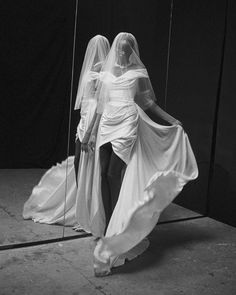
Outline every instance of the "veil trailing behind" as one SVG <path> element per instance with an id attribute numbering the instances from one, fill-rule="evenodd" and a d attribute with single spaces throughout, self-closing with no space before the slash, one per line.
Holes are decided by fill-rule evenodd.
<path id="1" fill-rule="evenodd" d="M 155 226 L 161 213 L 174 199 L 180 193 L 187 182 L 198 177 L 198 170 L 196 161 L 187 135 L 177 120 L 162 110 L 158 105 L 146 68 L 140 59 L 137 41 L 131 33 L 121 33 L 115 38 L 103 69 L 104 74 L 98 88 L 98 102 L 97 111 L 101 116 L 96 142 L 91 211 L 91 230 L 94 235 L 100 237 L 94 252 L 94 260 L 95 274 L 108 274 L 113 266 L 122 264 L 126 258 L 132 257 L 132 253 Z M 110 141 L 114 153 L 125 162 L 126 167 L 117 203 L 110 220 L 105 236 L 105 216 L 102 202 L 101 187 L 100 158 L 99 151 L 102 146 Z M 163 126 L 150 119 L 149 113 L 156 114 L 173 125 Z"/>
<path id="2" fill-rule="evenodd" d="M 31 195 L 24 205 L 23 214 L 24 219 L 31 219 L 36 222 L 51 224 L 62 224 L 68 226 L 73 226 L 79 223 L 86 231 L 90 232 L 90 218 L 89 205 L 90 199 L 87 198 L 91 195 L 89 192 L 91 185 L 91 178 L 94 161 L 93 155 L 89 155 L 81 151 L 79 166 L 78 176 L 77 180 L 78 188 L 76 184 L 76 176 L 74 166 L 74 157 L 71 156 L 60 164 L 55 165 L 45 173 L 38 184 L 34 187 Z M 81 118 L 77 128 L 76 138 L 81 142 L 87 130 L 96 111 L 97 103 L 95 95 L 96 88 L 100 77 L 100 71 L 109 51 L 110 47 L 108 40 L 104 36 L 96 35 L 88 43 L 80 75 L 75 107 L 75 109 L 80 109 Z"/>

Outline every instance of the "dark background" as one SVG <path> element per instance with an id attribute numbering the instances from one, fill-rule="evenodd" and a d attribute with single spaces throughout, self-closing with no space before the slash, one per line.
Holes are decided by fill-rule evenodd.
<path id="1" fill-rule="evenodd" d="M 232 0 L 174 0 L 173 20 L 170 59 L 167 105 L 167 111 L 182 122 L 191 142 L 199 167 L 199 178 L 186 186 L 176 202 L 194 210 L 230 224 L 236 225 L 235 209 L 236 173 L 235 107 L 236 45 L 235 33 L 236 29 L 236 3 Z M 1 76 L 0 105 L 0 168 L 19 168 L 42 167 L 47 168 L 67 157 L 67 145 L 69 122 L 70 91 L 75 1 L 60 1 L 46 0 L 36 1 L 24 0 L 22 1 L 0 1 L 0 72 Z M 169 23 L 170 1 L 164 0 L 148 0 L 144 1 L 130 0 L 104 0 L 100 1 L 90 0 L 79 0 L 77 25 L 75 67 L 70 138 L 70 154 L 74 153 L 74 136 L 80 113 L 73 109 L 81 66 L 87 44 L 90 38 L 97 34 L 105 35 L 111 42 L 117 33 L 124 31 L 133 33 L 138 41 L 141 58 L 148 70 L 159 104 L 164 108 L 164 97 Z"/>

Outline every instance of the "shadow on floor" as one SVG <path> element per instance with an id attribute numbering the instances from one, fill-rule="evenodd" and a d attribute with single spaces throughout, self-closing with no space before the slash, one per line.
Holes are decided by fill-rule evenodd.
<path id="1" fill-rule="evenodd" d="M 158 268 L 170 253 L 174 254 L 177 251 L 181 250 L 192 252 L 197 244 L 205 244 L 214 241 L 217 233 L 211 232 L 206 228 L 199 228 L 197 223 L 189 221 L 186 223 L 178 223 L 162 225 L 157 226 L 149 236 L 150 245 L 146 252 L 145 252 L 137 258 L 132 261 L 127 261 L 125 265 L 118 267 L 114 268 L 112 271 L 113 274 L 118 273 L 135 273 L 141 270 L 149 268 Z"/>

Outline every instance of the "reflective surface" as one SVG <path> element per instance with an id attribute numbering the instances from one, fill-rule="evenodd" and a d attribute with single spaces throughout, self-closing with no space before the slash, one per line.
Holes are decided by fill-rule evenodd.
<path id="1" fill-rule="evenodd" d="M 69 101 L 71 73 L 71 51 L 73 38 L 70 36 L 73 30 L 74 3 L 56 3 L 51 2 L 39 3 L 33 3 L 25 0 L 21 5 L 16 5 L 13 10 L 11 4 L 5 2 L 1 4 L 2 15 L 1 20 L 1 48 L 0 52 L 1 74 L 2 79 L 0 115 L 1 124 L 0 133 L 0 246 L 59 238 L 63 237 L 63 226 L 50 225 L 35 223 L 31 220 L 24 220 L 22 215 L 24 203 L 28 200 L 34 186 L 38 184 L 44 172 L 54 165 L 67 157 L 67 141 L 69 117 Z"/>
<path id="2" fill-rule="evenodd" d="M 32 189 L 39 181 L 45 170 L 43 169 L 0 169 L 0 188 L 1 196 L 0 219 L 0 246 L 3 245 L 16 244 L 50 239 L 60 237 L 62 236 L 62 227 L 58 226 L 35 223 L 31 220 L 24 220 L 22 216 L 23 205 L 31 193 Z"/>

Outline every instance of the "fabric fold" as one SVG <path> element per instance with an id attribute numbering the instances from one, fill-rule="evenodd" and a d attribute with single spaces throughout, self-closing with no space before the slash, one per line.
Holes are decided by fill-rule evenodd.
<path id="1" fill-rule="evenodd" d="M 190 145 L 187 135 L 181 126 L 162 126 L 154 122 L 138 107 L 139 118 L 137 139 L 132 150 L 132 154 L 124 176 L 118 201 L 112 216 L 105 236 L 100 240 L 95 249 L 94 254 L 96 259 L 113 267 L 117 259 L 122 255 L 129 252 L 137 245 L 152 231 L 156 224 L 162 211 L 167 207 L 182 190 L 185 184 L 189 181 L 195 179 L 198 175 L 198 170 L 195 158 Z"/>

